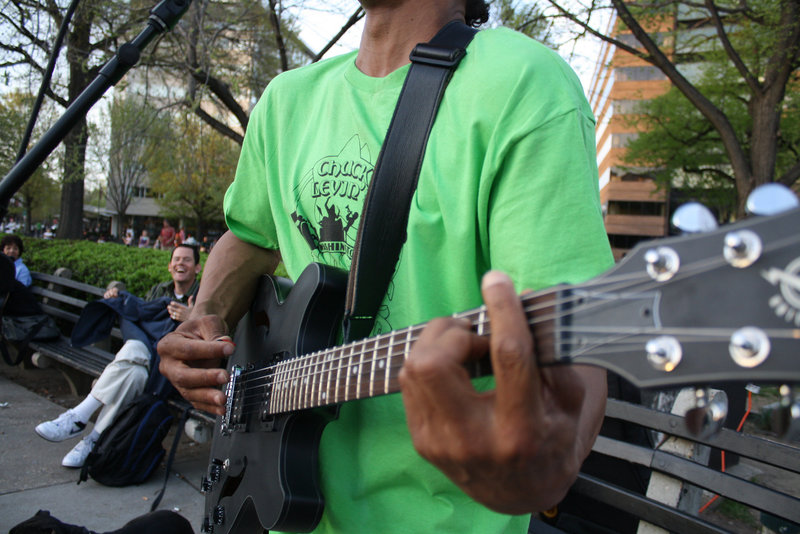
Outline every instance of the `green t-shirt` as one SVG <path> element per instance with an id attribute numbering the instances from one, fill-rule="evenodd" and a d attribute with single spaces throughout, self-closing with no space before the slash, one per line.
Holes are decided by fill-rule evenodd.
<path id="1" fill-rule="evenodd" d="M 481 305 L 480 278 L 489 268 L 508 271 L 519 290 L 587 280 L 613 263 L 599 208 L 593 117 L 576 76 L 554 52 L 518 33 L 503 28 L 479 32 L 448 86 L 432 131 L 409 216 L 408 237 L 375 330 L 385 332 Z M 364 196 L 408 66 L 379 79 L 366 76 L 354 66 L 355 54 L 348 54 L 282 74 L 271 83 L 251 115 L 235 179 L 225 197 L 225 220 L 241 240 L 280 250 L 289 275 L 295 279 L 311 261 L 349 268 Z M 327 507 L 317 532 L 377 533 L 446 532 L 460 533 L 526 532 L 528 516 L 498 515 L 473 501 L 412 449 L 399 394 L 343 404 L 339 418 L 325 428 L 320 449 L 321 481 Z"/>

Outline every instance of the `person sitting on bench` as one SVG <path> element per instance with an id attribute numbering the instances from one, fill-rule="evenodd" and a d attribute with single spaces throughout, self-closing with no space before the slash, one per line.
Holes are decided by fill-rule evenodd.
<path id="1" fill-rule="evenodd" d="M 82 467 L 94 444 L 104 429 L 109 427 L 118 413 L 143 391 L 148 380 L 151 357 L 150 349 L 140 340 L 128 339 L 102 373 L 89 394 L 81 403 L 61 414 L 56 419 L 39 424 L 35 429 L 38 435 L 50 441 L 59 442 L 83 434 L 90 418 L 98 409 L 102 408 L 91 433 L 82 439 L 62 460 L 62 466 L 75 468 Z M 199 287 L 197 276 L 201 270 L 199 251 L 195 246 L 181 245 L 173 249 L 168 267 L 173 281 L 158 284 L 151 288 L 146 300 L 152 301 L 161 297 L 171 297 L 167 306 L 170 316 L 175 322 L 175 326 L 188 318 L 193 301 Z M 104 293 L 104 298 L 109 299 L 120 297 L 117 287 L 112 287 Z"/>

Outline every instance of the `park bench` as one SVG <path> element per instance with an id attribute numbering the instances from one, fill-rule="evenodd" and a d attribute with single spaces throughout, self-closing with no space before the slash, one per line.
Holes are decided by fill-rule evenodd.
<path id="1" fill-rule="evenodd" d="M 32 341 L 29 345 L 30 350 L 34 351 L 32 358 L 34 365 L 41 367 L 53 365 L 59 369 L 65 377 L 74 395 L 81 396 L 87 394 L 91 387 L 92 381 L 99 377 L 106 365 L 114 359 L 115 351 L 122 345 L 122 335 L 118 328 L 113 328 L 109 338 L 100 343 L 80 348 L 72 347 L 68 335 L 78 320 L 81 311 L 89 302 L 103 297 L 105 289 L 73 280 L 68 269 L 60 268 L 52 275 L 32 271 L 33 284 L 30 289 L 38 298 L 45 313 L 53 317 L 59 325 L 62 333 L 60 338 L 43 341 Z M 195 423 L 208 427 L 214 423 L 214 417 L 210 414 L 190 407 L 186 401 L 176 395 L 169 399 L 169 404 L 179 410 L 189 409 L 189 416 L 198 432 L 204 432 Z"/>
<path id="2" fill-rule="evenodd" d="M 742 414 L 731 413 L 734 428 L 723 428 L 709 437 L 695 436 L 687 428 L 682 414 L 695 396 L 685 389 L 678 397 L 671 413 L 650 408 L 644 403 L 633 403 L 609 398 L 607 403 L 605 425 L 617 424 L 657 435 L 656 445 L 644 444 L 632 439 L 600 435 L 589 458 L 605 462 L 606 471 L 592 472 L 591 461 L 587 463 L 570 491 L 571 500 L 603 510 L 609 520 L 607 532 L 615 532 L 614 526 L 625 514 L 639 520 L 637 532 L 641 534 L 669 532 L 692 533 L 753 532 L 791 534 L 800 533 L 800 444 L 796 439 L 782 440 L 772 432 L 740 432 L 736 430 Z M 578 527 L 550 526 L 547 515 L 554 519 L 562 510 L 556 509 L 532 522 L 530 533 L 553 534 L 560 532 L 585 532 Z M 650 476 L 644 488 L 633 489 L 621 483 L 622 473 L 638 469 Z M 762 422 L 767 416 L 767 409 L 760 413 L 751 412 L 748 417 L 751 422 Z M 723 450 L 730 464 L 719 462 Z M 712 511 L 725 500 L 718 513 Z"/>

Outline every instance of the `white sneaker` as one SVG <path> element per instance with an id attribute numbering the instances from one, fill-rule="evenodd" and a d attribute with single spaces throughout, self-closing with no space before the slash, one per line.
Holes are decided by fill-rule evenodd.
<path id="1" fill-rule="evenodd" d="M 86 422 L 80 420 L 78 416 L 72 410 L 68 410 L 54 420 L 41 423 L 35 429 L 36 433 L 45 439 L 55 442 L 59 442 L 80 435 L 86 427 Z"/>
<path id="2" fill-rule="evenodd" d="M 85 437 L 69 452 L 65 456 L 62 460 L 62 466 L 74 468 L 82 467 L 88 456 L 92 450 L 96 441 L 91 435 Z"/>

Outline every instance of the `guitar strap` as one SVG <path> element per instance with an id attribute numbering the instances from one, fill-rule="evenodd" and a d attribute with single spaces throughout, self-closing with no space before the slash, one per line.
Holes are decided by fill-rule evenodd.
<path id="1" fill-rule="evenodd" d="M 459 21 L 452 21 L 443 27 L 430 42 L 418 44 L 410 54 L 411 64 L 377 161 L 365 201 L 355 244 L 348 282 L 344 324 L 344 337 L 347 342 L 367 337 L 371 331 L 378 311 L 395 270 L 402 246 L 406 241 L 408 216 L 410 205 L 417 183 L 428 138 L 441 100 L 452 74 L 465 54 L 467 45 L 478 31 Z"/>

